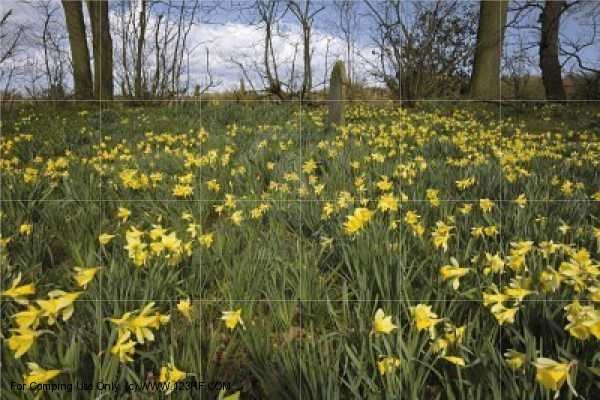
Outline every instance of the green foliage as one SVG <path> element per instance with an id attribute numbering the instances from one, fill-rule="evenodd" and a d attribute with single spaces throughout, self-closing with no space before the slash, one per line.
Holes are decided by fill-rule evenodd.
<path id="1" fill-rule="evenodd" d="M 82 394 L 45 393 L 43 398 L 158 398 L 158 393 L 134 393 L 123 385 L 158 381 L 161 367 L 170 362 L 189 374 L 187 381 L 230 382 L 230 387 L 173 392 L 172 399 L 218 398 L 241 390 L 241 398 L 365 399 L 550 399 L 553 395 L 536 383 L 533 362 L 538 356 L 579 360 L 573 385 L 585 399 L 598 398 L 600 391 L 597 374 L 600 360 L 596 338 L 581 342 L 567 333 L 564 309 L 575 294 L 568 291 L 533 294 L 519 311 L 514 323 L 500 326 L 481 302 L 481 291 L 509 277 L 475 273 L 462 277 L 459 292 L 439 277 L 439 268 L 455 256 L 461 265 L 486 252 L 508 254 L 511 240 L 562 241 L 589 249 L 597 260 L 597 246 L 588 229 L 598 226 L 598 204 L 587 196 L 600 187 L 596 167 L 555 158 L 598 151 L 591 125 L 598 110 L 577 109 L 579 114 L 565 106 L 535 109 L 535 116 L 503 109 L 504 124 L 500 125 L 496 107 L 474 105 L 472 110 L 458 110 L 446 105 L 428 104 L 408 112 L 388 104 L 349 106 L 345 118 L 351 134 L 330 131 L 322 140 L 344 144 L 331 156 L 316 141 L 303 138 L 322 135 L 326 110 L 303 109 L 297 104 L 257 104 L 214 101 L 173 106 L 18 113 L 3 121 L 3 135 L 10 138 L 32 132 L 32 141 L 14 143 L 10 153 L 20 160 L 15 170 L 2 169 L 1 238 L 12 238 L 0 253 L 2 289 L 7 289 L 20 271 L 23 282 L 36 284 L 36 299 L 46 297 L 51 290 L 80 291 L 72 277 L 75 265 L 103 267 L 78 300 L 72 318 L 47 327 L 26 355 L 16 360 L 4 341 L 2 350 L 2 399 L 35 398 L 35 393 L 10 391 L 10 382 L 22 382 L 29 361 L 62 371 L 54 383 L 120 382 L 117 393 L 94 389 Z M 198 235 L 212 232 L 215 239 L 209 249 L 199 245 L 196 237 L 190 254 L 174 267 L 163 257 L 150 258 L 145 268 L 135 268 L 125 249 L 125 232 L 132 226 L 148 231 L 157 223 L 188 241 L 189 220 L 181 218 L 186 212 L 199 227 Z M 154 331 L 155 341 L 137 345 L 133 362 L 122 363 L 110 352 L 119 337 L 112 319 L 142 308 L 153 300 L 159 313 L 171 315 L 170 322 Z M 438 316 L 466 329 L 459 351 L 467 366 L 457 367 L 433 352 L 428 332 L 417 330 L 409 308 L 427 303 Z M 377 199 L 381 192 L 374 186 L 383 174 L 393 178 L 396 193 L 405 193 L 411 200 L 401 203 L 399 214 L 378 212 L 358 236 L 346 235 L 341 227 L 361 197 Z M 549 152 L 522 165 L 535 174 L 510 184 L 502 175 L 501 154 L 524 132 L 539 134 Z M 43 165 L 62 156 L 69 159 L 68 175 L 54 179 L 41 174 L 37 182 L 24 184 L 22 168 Z M 147 191 L 123 187 L 118 174 L 128 167 L 149 174 L 160 169 L 165 179 Z M 437 221 L 457 218 L 451 249 L 445 253 L 431 245 L 430 235 Z M 301 166 L 312 157 L 319 162 L 315 173 L 326 187 L 320 197 L 311 192 L 297 201 L 301 187 L 310 187 Z M 459 207 L 486 197 L 507 199 L 487 214 L 460 215 Z M 484 161 L 450 169 L 446 161 L 462 156 L 463 139 L 474 145 Z M 1 306 L 2 336 L 10 337 L 14 314 L 24 307 L 3 296 Z M 356 204 L 324 220 L 323 204 L 338 201 L 340 191 L 352 191 Z M 399 328 L 388 335 L 371 334 L 374 313 L 381 307 Z M 224 193 L 233 194 L 245 219 L 237 227 L 226 210 L 221 216 L 214 208 L 224 203 Z M 429 166 L 411 181 L 393 176 L 399 164 L 409 164 L 421 157 Z M 193 197 L 186 199 L 173 198 L 172 183 L 193 170 Z M 509 348 L 526 353 L 527 363 L 522 372 L 511 372 L 502 357 Z M 558 186 L 549 184 L 553 176 L 586 184 L 565 202 Z M 222 311 L 241 309 L 245 328 L 228 329 L 220 319 Z M 422 241 L 402 219 L 408 210 L 416 211 L 427 231 Z M 196 167 L 185 167 L 186 156 L 204 155 L 216 149 L 217 162 Z M 395 356 L 402 361 L 394 372 L 381 376 L 376 365 L 381 356 Z M 496 225 L 501 231 L 496 238 L 473 238 L 470 227 Z M 534 275 L 545 269 L 549 261 L 537 255 L 528 259 L 527 270 Z M 455 181 L 473 176 L 479 183 L 467 193 L 457 190 Z M 191 322 L 176 309 L 180 299 L 193 299 Z M 435 208 L 426 200 L 426 190 L 441 188 L 443 201 Z M 404 137 L 392 146 L 378 142 L 383 130 Z M 383 148 L 395 154 L 380 164 L 371 158 Z M 270 206 L 262 218 L 251 218 L 251 211 L 262 203 Z M 532 201 L 523 210 L 512 201 L 523 192 Z M 101 232 L 117 235 L 103 247 L 97 241 Z M 205 141 L 187 142 L 202 129 L 210 134 Z M 370 183 L 363 194 L 354 187 L 360 176 Z M 223 186 L 218 194 L 208 189 L 206 182 L 213 179 Z M 121 206 L 132 211 L 126 222 L 116 216 Z M 288 185 L 288 192 L 269 189 L 272 181 Z M 25 222 L 34 226 L 30 236 L 17 233 Z M 220 163 L 226 147 L 232 148 L 229 165 Z M 573 228 L 565 237 L 557 228 L 565 221 Z M 575 398 L 563 387 L 560 398 Z M 117 147 L 116 157 L 101 158 Z M 353 160 L 362 162 L 358 170 L 351 166 Z"/>

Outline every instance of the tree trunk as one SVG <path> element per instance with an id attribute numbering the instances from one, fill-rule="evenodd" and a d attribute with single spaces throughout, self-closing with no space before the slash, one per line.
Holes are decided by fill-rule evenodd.
<path id="1" fill-rule="evenodd" d="M 311 28 L 308 21 L 303 28 L 303 51 L 304 73 L 304 77 L 302 91 L 301 95 L 302 99 L 307 99 L 312 88 L 312 79 L 311 56 L 310 40 L 311 34 Z"/>
<path id="2" fill-rule="evenodd" d="M 108 1 L 101 1 L 87 0 L 88 11 L 90 16 L 94 57 L 94 97 L 98 99 L 109 100 L 113 98 L 113 65 L 112 42 L 108 14 Z"/>
<path id="3" fill-rule="evenodd" d="M 78 99 L 90 99 L 93 95 L 93 86 L 90 65 L 90 58 L 87 44 L 84 19 L 81 2 L 72 0 L 62 0 L 68 33 L 73 66 L 73 70 L 75 91 L 75 97 Z"/>
<path id="4" fill-rule="evenodd" d="M 121 94 L 124 96 L 132 96 L 132 91 L 130 79 L 129 69 L 128 65 L 129 61 L 127 50 L 128 45 L 129 41 L 129 26 L 131 22 L 131 5 L 123 1 L 121 4 L 121 41 L 122 39 L 121 48 L 121 57 L 123 72 L 123 82 L 121 85 Z M 127 23 L 126 21 L 126 12 L 128 13 Z"/>
<path id="5" fill-rule="evenodd" d="M 158 91 L 160 79 L 160 70 L 161 72 L 160 63 L 160 57 L 161 51 L 159 41 L 159 36 L 160 28 L 162 17 L 160 14 L 157 19 L 155 31 L 155 71 L 154 76 L 151 93 L 152 93 L 152 96 L 157 97 L 158 95 Z"/>
<path id="6" fill-rule="evenodd" d="M 140 21 L 140 29 L 137 46 L 136 68 L 135 73 L 135 93 L 137 98 L 143 98 L 142 77 L 143 51 L 145 41 L 146 21 L 147 0 L 141 0 Z"/>
<path id="7" fill-rule="evenodd" d="M 544 9 L 541 15 L 541 36 L 539 50 L 540 48 L 540 65 L 545 93 L 546 99 L 551 100 L 566 100 L 566 95 L 562 80 L 561 67 L 559 59 L 559 35 L 560 17 L 566 5 L 566 1 L 546 0 Z"/>
<path id="8" fill-rule="evenodd" d="M 471 97 L 479 99 L 499 100 L 501 93 L 500 67 L 504 33 L 508 7 L 508 1 L 488 0 L 480 0 L 480 9 L 479 24 L 477 34 L 477 41 L 474 62 L 473 71 L 470 84 L 470 93 Z"/>

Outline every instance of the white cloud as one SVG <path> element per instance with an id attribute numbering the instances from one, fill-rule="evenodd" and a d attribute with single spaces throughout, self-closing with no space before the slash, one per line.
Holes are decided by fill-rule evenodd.
<path id="1" fill-rule="evenodd" d="M 190 56 L 190 75 L 191 87 L 198 83 L 203 85 L 208 79 L 206 64 L 206 48 L 210 53 L 210 70 L 215 80 L 220 83 L 215 91 L 237 88 L 242 72 L 231 59 L 244 63 L 257 89 L 263 88 L 258 69 L 263 69 L 264 32 L 261 26 L 244 23 L 227 22 L 218 24 L 197 24 L 192 27 L 188 39 L 188 47 L 191 51 Z M 302 50 L 302 36 L 299 24 L 292 20 L 286 20 L 279 25 L 278 33 L 274 38 L 274 47 L 278 65 L 279 76 L 282 81 L 289 81 L 292 65 L 295 56 L 295 83 L 298 87 L 301 83 L 303 69 Z M 312 51 L 313 85 L 321 85 L 325 77 L 325 57 L 330 68 L 335 59 L 345 59 L 345 44 L 343 40 L 321 29 L 313 27 L 312 38 Z M 10 8 L 14 10 L 14 22 L 28 26 L 30 34 L 38 34 L 41 30 L 39 15 L 28 5 L 19 1 L 0 1 L 0 11 Z M 40 66 L 43 60 L 42 48 L 30 41 L 22 47 L 17 63 L 23 66 L 29 65 L 34 59 Z M 51 4 L 57 8 L 55 22 L 63 25 L 56 28 L 66 34 L 64 23 L 64 15 L 60 3 L 56 0 Z M 120 44 L 113 27 L 113 43 L 115 47 L 115 64 L 120 62 Z M 356 48 L 356 53 L 371 58 L 371 49 L 364 46 Z M 33 73 L 30 65 L 28 71 L 24 66 L 22 80 L 17 86 L 27 85 L 27 74 Z M 111 24 L 114 28 L 120 23 L 114 13 L 111 11 Z M 358 77 L 367 81 L 369 76 L 362 66 Z M 154 55 L 148 58 L 148 67 L 153 68 Z M 150 28 L 154 26 L 154 14 L 148 24 Z M 68 75 L 66 84 L 71 85 L 71 77 Z M 359 56 L 355 55 L 356 62 L 362 64 Z M 115 74 L 119 75 L 119 67 L 115 65 Z M 153 40 L 148 32 L 148 41 Z M 116 81 L 114 90 L 118 90 Z"/>
<path id="2" fill-rule="evenodd" d="M 201 67 L 193 67 L 194 76 L 206 76 L 206 70 L 205 47 L 210 49 L 210 67 L 215 80 L 223 82 L 218 89 L 229 89 L 237 86 L 242 75 L 241 71 L 232 60 L 242 62 L 247 68 L 252 80 L 260 87 L 260 79 L 255 64 L 262 68 L 263 64 L 264 42 L 264 32 L 260 27 L 241 23 L 230 23 L 226 24 L 197 26 L 193 29 L 190 42 L 192 48 L 198 43 L 202 43 L 195 53 L 193 59 L 193 64 Z M 273 41 L 280 79 L 289 80 L 295 57 L 295 66 L 296 84 L 300 84 L 303 67 L 302 53 L 303 49 L 301 28 L 294 24 L 285 24 L 280 27 L 281 35 L 276 36 Z M 326 32 L 313 29 L 311 42 L 312 54 L 313 85 L 319 85 L 323 82 L 325 75 L 325 64 L 326 58 L 329 69 L 336 59 L 345 59 L 346 45 L 343 40 Z M 371 57 L 371 48 L 361 47 L 355 51 L 367 57 Z M 368 79 L 367 74 L 362 70 L 362 79 Z"/>

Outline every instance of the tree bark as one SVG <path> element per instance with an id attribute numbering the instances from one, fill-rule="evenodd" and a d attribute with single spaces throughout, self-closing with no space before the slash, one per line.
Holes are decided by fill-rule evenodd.
<path id="1" fill-rule="evenodd" d="M 480 7 L 479 24 L 477 34 L 477 40 L 473 70 L 470 85 L 470 96 L 477 99 L 499 100 L 501 95 L 500 78 L 500 69 L 504 32 L 506 21 L 508 6 L 508 0 L 480 0 Z"/>
<path id="2" fill-rule="evenodd" d="M 141 8 L 139 17 L 140 19 L 140 29 L 137 46 L 136 68 L 135 73 L 135 93 L 137 98 L 143 98 L 142 76 L 143 54 L 143 50 L 145 42 L 146 20 L 147 4 L 147 0 L 141 0 Z"/>
<path id="3" fill-rule="evenodd" d="M 90 99 L 93 95 L 93 87 L 89 52 L 87 44 L 84 20 L 82 6 L 80 1 L 68 0 L 62 0 L 68 33 L 73 66 L 73 70 L 75 91 L 75 97 L 78 99 Z"/>
<path id="4" fill-rule="evenodd" d="M 303 52 L 304 72 L 304 76 L 302 89 L 301 96 L 302 99 L 306 99 L 309 95 L 312 88 L 312 76 L 311 53 L 310 41 L 311 35 L 311 29 L 310 22 L 307 22 L 303 27 Z"/>
<path id="5" fill-rule="evenodd" d="M 540 48 L 540 65 L 545 93 L 546 99 L 551 100 L 566 100 L 566 95 L 563 84 L 561 67 L 559 59 L 559 35 L 560 17 L 566 6 L 566 1 L 546 0 L 543 11 L 541 15 L 541 36 L 539 50 Z"/>
<path id="6" fill-rule="evenodd" d="M 108 15 L 108 1 L 103 1 L 87 0 L 88 11 L 90 16 L 94 57 L 94 97 L 98 99 L 109 100 L 113 98 L 113 66 L 112 39 L 110 33 L 110 27 Z"/>

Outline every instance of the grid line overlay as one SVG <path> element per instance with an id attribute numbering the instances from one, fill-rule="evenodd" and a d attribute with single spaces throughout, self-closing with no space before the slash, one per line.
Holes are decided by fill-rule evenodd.
<path id="1" fill-rule="evenodd" d="M 123 201 L 134 202 L 155 203 L 166 202 L 195 203 L 202 205 L 213 201 L 205 199 L 188 200 L 168 199 L 163 200 L 107 199 L 102 198 L 102 181 L 99 181 L 100 189 L 98 199 L 86 199 L 40 200 L 43 202 L 85 202 L 118 203 Z M 135 302 L 146 303 L 150 301 L 163 302 L 169 302 L 171 313 L 174 310 L 172 306 L 177 299 L 146 299 L 142 300 L 132 299 L 124 300 L 99 298 L 101 299 L 77 299 L 74 303 L 93 302 L 97 303 L 108 302 L 120 302 L 118 301 L 137 303 Z M 268 201 L 276 203 L 319 203 L 334 200 L 332 199 L 278 199 Z M 247 298 L 245 299 L 230 299 L 230 301 L 243 303 L 254 302 L 294 302 L 297 300 L 291 299 L 263 299 Z M 567 200 L 552 200 L 528 199 L 528 202 L 537 202 L 546 203 L 563 202 L 572 203 L 576 202 L 587 203 L 597 203 L 597 201 L 581 199 Z M 537 304 L 549 302 L 564 303 L 571 301 L 568 299 L 557 300 L 551 299 L 541 299 L 535 300 L 523 299 L 522 303 L 532 303 Z M 211 304 L 218 301 L 222 301 L 224 299 L 197 299 L 191 298 L 192 302 L 198 304 Z M 298 168 L 301 170 L 303 162 L 302 153 L 302 140 L 304 132 L 301 125 L 300 134 L 300 156 L 298 164 Z M 330 299 L 326 301 L 338 302 L 346 301 L 351 302 L 373 302 L 375 299 L 350 299 L 346 300 Z M 450 300 L 420 299 L 408 299 L 410 302 L 425 302 L 434 303 L 447 302 Z M 504 143 L 502 133 L 502 115 L 500 114 L 499 122 L 500 120 L 499 130 L 501 149 L 503 153 L 504 150 Z M 442 199 L 441 202 L 474 202 L 478 200 L 456 199 Z M 387 303 L 402 302 L 406 299 L 378 299 L 380 303 Z M 0 191 L 0 202 L 28 202 L 32 200 L 7 200 L 3 198 L 2 191 Z M 512 204 L 515 200 L 500 198 L 493 201 L 502 204 Z M 311 299 L 300 296 L 301 302 L 323 302 L 326 300 Z M 480 303 L 480 300 L 453 299 L 452 302 L 457 302 Z M 99 129 L 98 134 L 99 142 L 102 142 L 102 116 L 99 121 Z M 302 276 L 306 277 L 303 267 L 303 259 L 301 255 L 298 264 L 303 272 Z M 426 203 L 428 200 L 410 200 L 402 203 Z M 236 199 L 237 202 L 245 202 L 254 203 L 260 200 Z M 101 208 L 100 213 L 101 217 L 99 227 L 104 220 L 104 208 Z M 100 327 L 99 334 L 99 339 L 100 349 L 102 346 L 102 330 Z M 307 287 L 306 280 L 302 286 L 300 293 L 303 293 Z M 502 169 L 498 170 L 501 185 L 503 184 L 502 175 Z M 302 107 L 299 112 L 301 124 L 304 114 Z M 504 211 L 503 207 L 499 207 L 502 221 Z M 302 217 L 300 214 L 299 223 L 301 229 L 303 222 Z M 104 278 L 100 274 L 100 286 L 102 287 Z M 302 318 L 302 310 L 300 310 L 301 329 L 303 327 Z M 299 238 L 300 245 L 298 249 L 300 254 L 302 254 L 302 246 Z M 100 115 L 103 111 L 102 101 L 100 101 Z M 2 133 L 3 125 L 0 123 L 0 136 Z M 197 101 L 200 105 L 199 112 L 202 113 L 201 102 Z M 300 374 L 299 383 L 301 388 L 302 382 Z M 202 260 L 200 266 L 200 273 L 202 273 Z M 0 219 L 0 232 L 2 225 L 2 219 Z M 502 332 L 502 325 L 498 329 Z M 0 174 L 0 185 L 2 179 Z M 5 300 L 0 300 L 0 302 L 5 302 Z M 501 378 L 498 382 L 502 383 Z M 501 102 L 498 107 L 501 108 Z M 501 230 L 504 228 L 501 224 Z M 368 199 L 372 201 L 376 199 Z"/>
<path id="2" fill-rule="evenodd" d="M 504 195 L 503 191 L 502 180 L 503 175 L 502 170 L 502 160 L 503 154 L 502 147 L 503 141 L 502 122 L 502 88 L 501 65 L 499 67 L 498 75 L 499 111 L 498 130 L 501 154 L 500 155 L 498 170 L 498 177 L 500 185 L 500 198 L 503 199 Z M 499 20 L 499 27 L 501 28 L 501 32 L 499 36 L 499 45 L 502 53 L 504 30 L 502 12 L 499 12 L 498 16 Z M 502 217 L 503 207 L 500 207 L 500 249 L 503 250 L 503 219 Z M 500 362 L 498 379 L 500 396 L 502 397 L 502 391 L 503 387 L 502 383 L 503 367 L 503 362 Z M 498 347 L 498 354 L 502 353 L 501 349 L 502 325 L 499 325 L 499 340 L 495 341 Z M 500 289 L 502 286 L 502 274 L 499 274 L 498 280 L 500 284 Z"/>
<path id="3" fill-rule="evenodd" d="M 0 237 L 3 238 L 3 210 L 2 203 L 4 191 L 2 179 L 3 175 L 0 170 Z M 3 129 L 4 125 L 3 112 L 4 108 L 3 104 L 4 100 L 4 93 L 0 93 L 0 144 L 4 144 L 3 135 Z M 0 293 L 4 291 L 3 265 L 0 264 Z M 1 383 L 1 379 L 3 375 L 3 362 L 0 362 L 0 398 L 2 398 L 3 392 L 3 386 Z M 0 314 L 0 335 L 3 331 L 4 318 L 3 319 Z M 4 343 L 0 343 L 0 361 L 4 350 Z M 0 310 L 2 310 L 3 296 L 0 296 Z M 2 36 L 3 25 L 0 25 L 0 36 Z M 0 263 L 2 262 L 2 255 L 0 255 Z M 0 153 L 0 160 L 2 157 L 2 153 Z M 0 251 L 4 251 L 1 248 Z"/>
<path id="4" fill-rule="evenodd" d="M 376 299 L 332 299 L 324 300 L 307 298 L 308 288 L 308 267 L 305 263 L 303 241 L 303 205 L 308 204 L 334 201 L 337 199 L 274 199 L 265 201 L 276 203 L 299 203 L 297 250 L 297 265 L 300 270 L 300 295 L 298 299 L 229 299 L 230 302 L 240 303 L 253 302 L 287 302 L 298 303 L 300 330 L 304 329 L 303 312 L 303 303 L 319 302 L 374 302 Z M 98 181 L 99 187 L 98 198 L 82 199 L 40 200 L 51 202 L 97 202 L 100 206 L 100 218 L 98 226 L 102 229 L 104 220 L 109 217 L 105 215 L 105 204 L 127 202 L 159 203 L 166 202 L 194 204 L 200 206 L 200 219 L 204 211 L 205 204 L 214 203 L 214 200 L 200 198 L 192 200 L 170 199 L 139 200 L 133 199 L 112 199 L 103 197 L 102 173 Z M 98 303 L 98 340 L 99 350 L 102 351 L 103 311 L 101 304 L 105 302 L 119 302 L 146 303 L 151 301 L 162 302 L 169 302 L 171 315 L 175 311 L 172 304 L 179 299 L 107 299 L 103 297 L 103 285 L 104 277 L 101 273 L 99 277 L 100 299 L 77 299 L 74 303 L 87 302 Z M 282 101 L 299 103 L 298 119 L 299 125 L 299 133 L 293 135 L 299 139 L 298 157 L 296 162 L 300 179 L 300 188 L 304 183 L 304 178 L 302 170 L 303 162 L 304 131 L 303 120 L 305 116 L 303 101 L 291 100 Z M 498 176 L 500 187 L 500 198 L 493 199 L 499 208 L 500 218 L 500 251 L 504 249 L 503 237 L 504 205 L 514 203 L 514 199 L 504 199 L 504 194 L 502 163 L 499 158 Z M 454 299 L 455 300 L 415 299 L 393 298 L 395 299 L 377 299 L 381 303 L 389 303 L 409 301 L 414 302 L 445 303 L 449 301 L 481 303 L 481 300 Z M 100 93 L 99 109 L 98 146 L 103 142 L 102 124 L 103 120 L 103 103 L 115 103 L 132 101 L 123 99 L 104 100 Z M 498 119 L 498 129 L 500 152 L 504 155 L 503 124 L 502 103 L 517 100 L 503 100 L 501 97 L 498 101 L 499 114 Z M 203 112 L 202 108 L 204 95 L 200 94 L 200 100 L 193 100 L 182 98 L 176 100 L 182 104 L 192 102 L 199 105 L 198 111 L 200 119 L 197 127 L 203 127 Z M 595 201 L 586 199 L 556 200 L 528 199 L 527 202 L 569 202 L 595 203 Z M 225 299 L 191 298 L 192 304 L 212 304 L 216 302 L 221 302 Z M 457 100 L 441 100 L 414 100 L 418 102 L 450 102 L 480 103 L 480 100 L 461 99 Z M 0 174 L 0 204 L 7 202 L 28 202 L 28 199 L 13 199 L 7 200 L 3 198 L 2 174 Z M 549 299 L 537 300 L 522 299 L 522 303 L 530 303 L 555 302 L 564 303 L 570 301 Z M 303 393 L 302 364 L 299 358 L 299 392 L 301 400 Z M 441 202 L 478 202 L 480 199 L 442 199 Z M 202 251 L 199 255 L 200 264 L 199 268 L 200 280 L 202 283 L 203 266 Z M 500 363 L 499 377 L 500 393 L 502 393 L 502 384 L 503 364 Z M 258 199 L 236 199 L 236 202 L 256 203 L 262 200 Z M 0 103 L 0 139 L 2 139 L 3 119 L 2 108 Z M 574 103 L 600 102 L 600 100 L 570 100 Z M 426 199 L 414 199 L 404 203 L 427 203 Z M 549 103 L 545 100 L 518 100 L 522 102 Z M 245 100 L 246 102 L 269 103 L 271 100 Z M 287 280 L 284 275 L 282 293 L 285 297 Z M 76 102 L 90 102 L 94 105 L 97 100 L 65 100 Z M 345 103 L 369 103 L 369 99 L 357 101 L 345 101 Z M 0 269 L 0 291 L 2 291 L 2 275 L 3 269 Z M 204 234 L 204 227 L 201 218 L 200 233 Z M 202 166 L 199 170 L 199 181 L 202 182 Z M 162 100 L 144 100 L 144 102 L 165 102 Z M 501 273 L 498 277 L 501 288 L 503 278 Z M 3 219 L 0 217 L 0 234 L 2 231 Z M 404 281 L 404 269 L 401 268 L 401 280 Z M 237 100 L 219 99 L 223 102 L 233 102 Z M 300 340 L 303 347 L 305 338 L 302 334 Z M 501 354 L 500 341 L 497 341 L 498 350 Z M 200 154 L 203 150 L 202 140 L 200 143 Z M 171 326 L 169 335 L 173 336 L 173 327 Z M 203 347 L 200 345 L 200 354 L 202 359 Z M 502 337 L 502 324 L 498 329 Z M 16 100 L 26 102 L 36 102 L 29 100 Z M 202 328 L 199 333 L 202 343 Z M 0 376 L 2 373 L 2 366 L 0 362 Z M 500 94 L 503 86 L 500 81 Z M 372 103 L 385 103 L 377 100 Z M 392 260 L 391 249 L 388 255 Z M 0 385 L 0 398 L 3 388 Z M 402 86 L 402 79 L 400 79 L 400 91 Z M 42 100 L 46 103 L 53 100 Z M 182 126 L 179 132 L 185 131 Z M 90 183 L 90 190 L 93 183 L 93 179 Z M 4 320 L 0 324 L 0 332 Z M 304 356 L 302 351 L 298 357 Z M 377 199 L 367 199 L 371 202 Z M 6 300 L 0 299 L 0 304 Z M 404 100 L 397 100 L 398 104 Z"/>
<path id="5" fill-rule="evenodd" d="M 101 81 L 98 86 L 99 90 L 99 110 L 100 117 L 99 119 L 98 146 L 99 150 L 101 145 L 103 136 L 102 132 L 103 112 L 103 105 L 104 97 L 102 91 L 104 85 Z M 99 331 L 99 343 L 98 352 L 102 351 L 102 336 L 104 320 L 103 315 L 104 309 L 102 301 L 97 304 L 101 307 L 99 307 L 98 323 Z M 103 210 L 104 212 L 104 202 L 100 206 L 100 217 L 99 226 L 101 231 L 104 218 Z M 100 285 L 100 299 L 103 300 L 104 296 L 103 287 L 104 276 L 101 274 Z M 102 174 L 99 180 L 99 197 L 102 201 Z M 103 61 L 98 62 L 101 79 L 104 79 L 102 69 Z M 100 52 L 100 57 L 102 60 L 102 53 L 104 46 L 103 42 L 98 45 Z M 99 34 L 102 35 L 102 17 L 98 16 L 100 23 L 100 30 Z M 96 12 L 101 12 L 99 8 Z M 95 53 L 94 55 L 94 61 L 95 59 Z M 99 246 L 100 250 L 101 246 Z"/>
<path id="6" fill-rule="evenodd" d="M 202 340 L 202 329 L 199 330 L 200 352 L 200 360 L 201 368 L 208 363 L 204 363 Z M 199 255 L 199 271 L 201 286 L 204 282 L 202 278 L 203 272 L 203 262 L 202 258 L 203 252 L 201 251 Z M 204 235 L 204 226 L 202 218 L 204 203 L 199 203 L 200 211 L 200 233 Z M 199 123 L 200 127 L 203 127 L 202 108 L 202 93 L 200 94 L 199 111 L 199 115 L 200 119 Z M 202 185 L 202 165 L 199 168 L 199 179 Z M 200 143 L 200 154 L 203 154 L 203 141 L 201 138 Z M 202 19 L 204 15 L 202 12 L 202 6 L 199 11 L 200 15 L 200 22 L 202 25 Z M 203 372 L 202 370 L 198 372 L 203 379 L 204 377 Z M 200 395 L 200 400 L 202 400 L 203 394 L 201 390 Z M 200 188 L 200 193 L 202 193 L 202 188 Z M 201 316 L 202 319 L 202 313 Z"/>
<path id="7" fill-rule="evenodd" d="M 299 259 L 297 263 L 300 270 L 300 289 L 299 310 L 300 328 L 302 332 L 304 328 L 303 323 L 303 316 L 304 312 L 303 305 L 303 297 L 305 290 L 308 290 L 307 279 L 307 270 L 305 269 L 304 260 L 302 249 L 303 234 L 302 203 L 299 203 L 299 216 L 298 225 L 299 233 L 297 241 L 297 250 Z M 303 186 L 303 154 L 302 150 L 304 145 L 304 133 L 302 120 L 304 113 L 302 105 L 302 101 L 300 101 L 299 114 L 299 159 L 297 163 L 298 173 L 300 178 L 298 190 Z M 303 393 L 302 382 L 302 358 L 305 338 L 301 335 L 300 339 L 301 347 L 300 356 L 298 361 L 299 365 L 299 394 L 300 400 L 302 400 Z"/>

